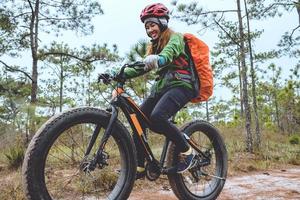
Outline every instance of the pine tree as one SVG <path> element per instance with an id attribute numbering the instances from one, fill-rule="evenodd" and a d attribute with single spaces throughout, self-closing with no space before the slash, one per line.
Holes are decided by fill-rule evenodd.
<path id="1" fill-rule="evenodd" d="M 100 4 L 95 1 L 78 0 L 74 1 L 54 1 L 44 0 L 24 1 L 22 2 L 10 0 L 5 0 L 1 3 L 8 17 L 12 21 L 12 25 L 16 27 L 17 32 L 23 36 L 21 41 L 28 43 L 31 51 L 32 63 L 31 79 L 32 83 L 31 96 L 31 103 L 35 103 L 37 100 L 38 78 L 38 52 L 40 44 L 39 35 L 42 31 L 47 33 L 54 32 L 58 33 L 62 30 L 75 30 L 87 34 L 93 32 L 93 27 L 90 22 L 93 16 L 103 13 Z"/>

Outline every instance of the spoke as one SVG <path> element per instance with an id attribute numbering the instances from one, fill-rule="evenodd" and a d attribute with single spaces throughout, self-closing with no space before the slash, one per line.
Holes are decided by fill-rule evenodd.
<path id="1" fill-rule="evenodd" d="M 125 173 L 121 166 L 124 161 L 120 155 L 118 143 L 113 137 L 110 137 L 105 147 L 105 151 L 110 156 L 107 160 L 108 165 L 101 169 L 97 167 L 94 171 L 87 173 L 82 172 L 79 168 L 79 164 L 84 158 L 84 153 L 83 149 L 87 147 L 90 132 L 95 129 L 94 123 L 83 123 L 74 125 L 64 132 L 60 132 L 60 136 L 58 137 L 48 153 L 48 156 L 45 165 L 45 180 L 49 193 L 53 199 L 94 199 L 92 200 L 101 199 L 113 199 L 110 197 L 112 190 L 116 187 L 121 187 L 116 185 L 121 175 Z M 88 162 L 91 158 L 93 152 L 94 154 L 97 147 L 96 142 L 91 151 L 90 157 L 86 157 Z M 99 137 L 103 134 L 104 128 L 99 133 Z"/>
<path id="2" fill-rule="evenodd" d="M 59 139 L 58 142 L 59 144 L 59 142 L 63 144 L 65 146 L 71 150 L 71 152 L 75 153 L 77 157 L 78 156 L 79 158 L 83 156 L 79 154 L 74 150 L 76 149 L 73 149 L 67 145 L 67 144 L 63 142 Z M 72 158 L 71 157 L 71 159 L 72 159 Z"/>
<path id="3" fill-rule="evenodd" d="M 205 194 L 205 188 L 206 184 L 204 180 L 200 179 L 200 183 L 202 184 L 202 194 L 201 192 L 202 195 Z"/>
<path id="4" fill-rule="evenodd" d="M 72 174 L 68 176 L 60 178 L 63 179 L 61 180 L 65 180 L 71 177 L 72 178 L 76 177 L 74 176 L 79 176 L 77 175 L 81 172 L 78 168 L 78 170 Z M 65 181 L 61 181 L 63 182 Z"/>
<path id="5" fill-rule="evenodd" d="M 80 126 L 81 128 L 81 138 L 83 146 L 83 149 L 86 149 L 87 146 L 85 145 L 86 143 L 84 140 L 85 136 L 84 138 L 84 132 L 82 126 Z"/>
<path id="6" fill-rule="evenodd" d="M 216 154 L 214 147 L 215 142 L 216 143 L 217 138 L 215 137 L 209 138 L 206 134 L 201 131 L 199 131 L 192 133 L 190 137 L 193 142 L 198 148 L 201 151 L 199 156 L 203 159 L 210 159 L 210 164 L 199 168 L 193 173 L 197 172 L 201 174 L 194 175 L 190 174 L 190 176 L 186 174 L 182 176 L 186 177 L 183 180 L 185 184 L 190 191 L 196 195 L 200 197 L 203 197 L 208 195 L 214 191 L 215 187 L 216 181 L 223 180 L 225 180 L 225 178 L 218 176 L 217 171 L 216 171 L 218 167 L 217 165 Z M 201 156 L 201 152 L 204 154 L 203 156 L 205 155 L 205 157 Z M 195 177 L 194 176 L 198 176 L 198 179 Z"/>
<path id="7" fill-rule="evenodd" d="M 197 190 L 199 190 L 199 194 L 200 192 L 200 190 L 202 188 L 198 187 L 199 184 L 197 182 L 194 188 L 195 188 L 195 192 L 197 195 Z M 198 188 L 199 188 L 199 189 L 198 189 Z"/>
<path id="8" fill-rule="evenodd" d="M 207 176 L 211 177 L 222 180 L 226 180 L 226 178 L 221 177 L 213 175 L 203 172 L 201 173 L 205 176 Z"/>
<path id="9" fill-rule="evenodd" d="M 63 177 L 62 180 L 62 182 L 58 184 L 56 183 L 55 182 L 55 186 L 59 186 L 59 190 L 58 187 L 54 187 L 53 189 L 54 191 L 58 191 L 59 192 L 54 194 L 57 196 L 60 196 L 65 190 L 63 189 L 65 189 L 67 185 L 69 185 L 74 178 L 80 173 L 80 170 L 75 171 L 77 172 L 73 172 L 75 173 L 67 177 Z M 65 183 L 63 182 L 68 181 Z M 60 185 L 64 184 L 63 185 L 63 186 Z"/>
<path id="10" fill-rule="evenodd" d="M 107 199 L 109 193 L 108 193 L 106 189 L 96 188 L 98 187 L 94 184 L 93 184 L 94 188 L 92 191 L 94 196 L 96 194 L 97 194 L 99 195 L 96 195 L 96 199 L 100 199 L 101 195 L 100 194 L 104 194 L 102 196 L 104 195 L 106 198 L 104 199 Z M 82 185 L 86 183 L 88 181 L 92 183 L 95 183 L 93 182 L 98 179 L 96 178 L 98 177 L 96 177 L 91 173 L 86 173 L 87 181 L 82 181 Z M 102 171 L 102 174 L 106 174 L 108 172 Z"/>
<path id="11" fill-rule="evenodd" d="M 211 184 L 211 181 L 208 181 L 208 185 L 210 189 L 210 191 L 213 191 L 213 188 Z"/>
<path id="12" fill-rule="evenodd" d="M 56 159 L 61 161 L 65 163 L 68 163 L 68 161 L 62 159 L 54 155 L 49 153 L 48 155 L 54 158 L 56 158 Z"/>
<path id="13" fill-rule="evenodd" d="M 55 144 L 53 145 L 54 149 L 56 148 L 64 154 L 66 158 L 67 157 L 70 158 L 72 160 L 74 159 L 68 155 L 66 155 L 68 154 L 64 151 L 59 147 L 57 147 L 59 146 Z M 54 156 L 53 155 L 53 157 L 54 157 Z"/>
<path id="14" fill-rule="evenodd" d="M 86 153 L 84 151 L 80 146 L 74 139 L 69 132 L 70 131 L 66 131 L 67 133 L 71 138 L 74 143 L 79 147 L 83 154 Z M 73 129 L 70 130 L 72 133 L 73 136 Z M 82 126 L 81 125 L 81 127 L 82 127 Z"/>
<path id="15" fill-rule="evenodd" d="M 63 178 L 63 180 L 67 180 L 69 178 L 70 178 L 63 186 L 64 189 L 68 184 L 70 184 L 73 179 L 77 176 L 78 176 L 78 175 L 80 172 L 80 170 L 77 170 L 75 173 L 67 177 Z M 63 183 L 64 181 L 61 182 Z"/>

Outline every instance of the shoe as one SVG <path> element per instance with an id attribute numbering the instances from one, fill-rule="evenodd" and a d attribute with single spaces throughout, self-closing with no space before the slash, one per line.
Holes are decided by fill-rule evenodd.
<path id="1" fill-rule="evenodd" d="M 144 179 L 146 175 L 146 171 L 142 171 L 144 172 L 136 172 L 136 180 L 140 179 Z"/>
<path id="2" fill-rule="evenodd" d="M 179 155 L 177 167 L 177 173 L 182 173 L 186 171 L 192 167 L 193 165 L 193 160 L 195 156 L 194 152 L 192 149 L 192 153 L 188 154 L 188 155 L 181 153 Z"/>
<path id="3" fill-rule="evenodd" d="M 146 175 L 146 171 L 145 168 L 141 167 L 138 167 L 137 169 L 136 176 L 136 180 L 140 179 L 144 179 Z"/>

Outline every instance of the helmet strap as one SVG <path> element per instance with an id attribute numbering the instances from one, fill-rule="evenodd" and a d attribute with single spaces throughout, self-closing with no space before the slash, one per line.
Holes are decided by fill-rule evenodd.
<path id="1" fill-rule="evenodd" d="M 160 19 L 158 19 L 159 24 L 158 24 L 161 31 L 161 32 L 165 31 L 168 27 L 167 25 L 163 25 Z"/>

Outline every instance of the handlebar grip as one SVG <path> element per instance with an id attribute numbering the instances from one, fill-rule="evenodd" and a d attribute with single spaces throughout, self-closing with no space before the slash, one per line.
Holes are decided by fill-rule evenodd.
<path id="1" fill-rule="evenodd" d="M 113 76 L 109 74 L 105 73 L 99 74 L 98 77 L 98 83 L 102 82 L 103 83 L 107 85 L 108 84 L 113 80 L 116 81 L 124 82 L 125 80 L 124 76 L 123 78 L 125 68 L 144 68 L 145 66 L 145 64 L 143 62 L 139 61 L 136 62 L 131 64 L 127 64 L 123 65 L 120 71 L 117 75 Z"/>
<path id="2" fill-rule="evenodd" d="M 112 78 L 109 74 L 103 73 L 104 74 L 99 74 L 98 77 L 98 83 L 102 82 L 107 85 L 108 84 L 111 82 Z"/>
<path id="3" fill-rule="evenodd" d="M 127 64 L 127 67 L 132 68 L 144 68 L 145 66 L 145 64 L 143 62 L 139 61 L 136 62 L 131 64 Z"/>
<path id="4" fill-rule="evenodd" d="M 134 65 L 140 67 L 144 67 L 145 65 L 143 62 L 139 61 L 133 64 Z"/>

